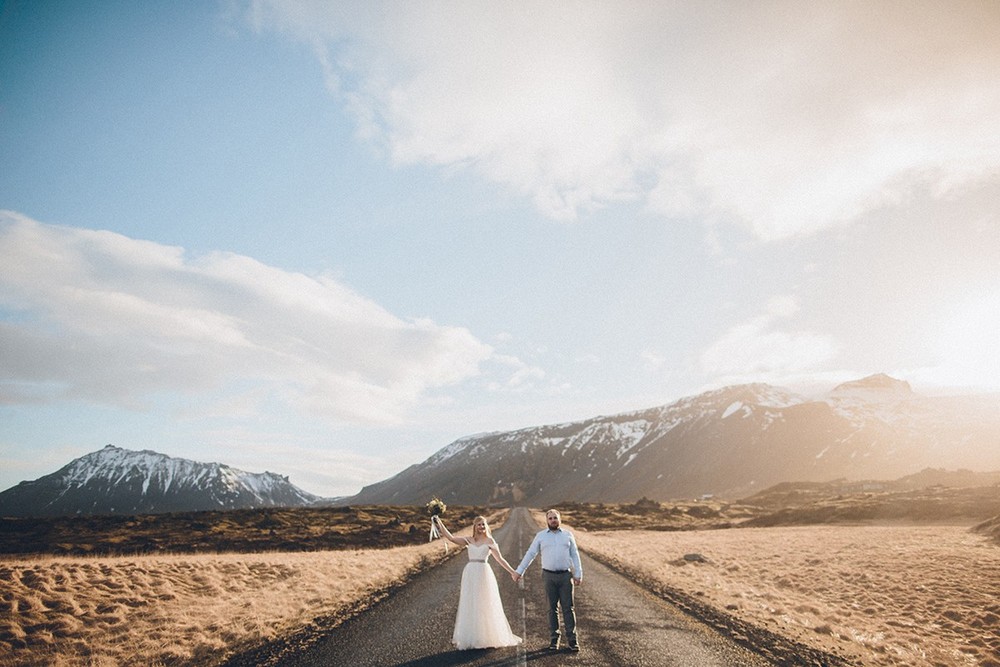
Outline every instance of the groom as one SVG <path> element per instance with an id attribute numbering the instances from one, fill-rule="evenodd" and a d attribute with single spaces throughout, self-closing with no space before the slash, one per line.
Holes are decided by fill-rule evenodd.
<path id="1" fill-rule="evenodd" d="M 544 586 L 549 604 L 550 650 L 558 650 L 560 637 L 558 609 L 561 607 L 565 630 L 571 652 L 579 651 L 576 630 L 576 620 L 574 608 L 574 586 L 582 584 L 582 567 L 576 542 L 572 533 L 562 528 L 560 512 L 551 508 L 546 513 L 547 529 L 537 533 L 512 578 L 517 582 L 540 552 Z"/>

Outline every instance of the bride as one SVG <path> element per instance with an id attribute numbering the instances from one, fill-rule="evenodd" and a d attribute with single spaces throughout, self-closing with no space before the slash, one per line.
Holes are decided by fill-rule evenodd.
<path id="1" fill-rule="evenodd" d="M 457 614 L 452 641 L 459 650 L 513 646 L 521 643 L 521 638 L 513 634 L 503 609 L 495 576 L 487 560 L 492 553 L 502 567 L 514 576 L 516 572 L 503 557 L 484 517 L 479 516 L 474 519 L 472 537 L 455 537 L 444 525 L 436 514 L 432 519 L 439 526 L 444 537 L 457 545 L 467 547 L 469 562 L 463 570 Z"/>

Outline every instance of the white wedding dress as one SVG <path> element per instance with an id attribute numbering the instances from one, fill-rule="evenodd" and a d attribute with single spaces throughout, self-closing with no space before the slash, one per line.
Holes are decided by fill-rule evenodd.
<path id="1" fill-rule="evenodd" d="M 452 643 L 459 649 L 488 648 L 514 646 L 521 643 L 521 638 L 513 634 L 503 609 L 496 578 L 491 567 L 487 561 L 490 555 L 490 543 L 480 545 L 468 544 L 467 549 L 470 562 L 465 566 L 462 576 L 459 601 Z"/>

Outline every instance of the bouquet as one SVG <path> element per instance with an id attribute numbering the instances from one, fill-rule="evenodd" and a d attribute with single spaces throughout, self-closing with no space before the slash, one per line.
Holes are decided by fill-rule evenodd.
<path id="1" fill-rule="evenodd" d="M 427 510 L 431 517 L 431 524 L 429 541 L 432 541 L 441 536 L 434 518 L 441 515 L 446 511 L 447 507 L 445 503 L 436 497 L 432 498 L 426 505 Z M 447 543 L 445 543 L 445 549 L 447 553 Z"/>

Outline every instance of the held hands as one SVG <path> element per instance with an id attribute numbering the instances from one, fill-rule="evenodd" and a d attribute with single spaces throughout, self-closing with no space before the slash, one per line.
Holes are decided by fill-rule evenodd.
<path id="1" fill-rule="evenodd" d="M 511 572 L 511 576 L 512 580 L 516 583 L 520 581 L 522 579 L 522 575 L 518 573 L 515 571 L 516 572 Z"/>

